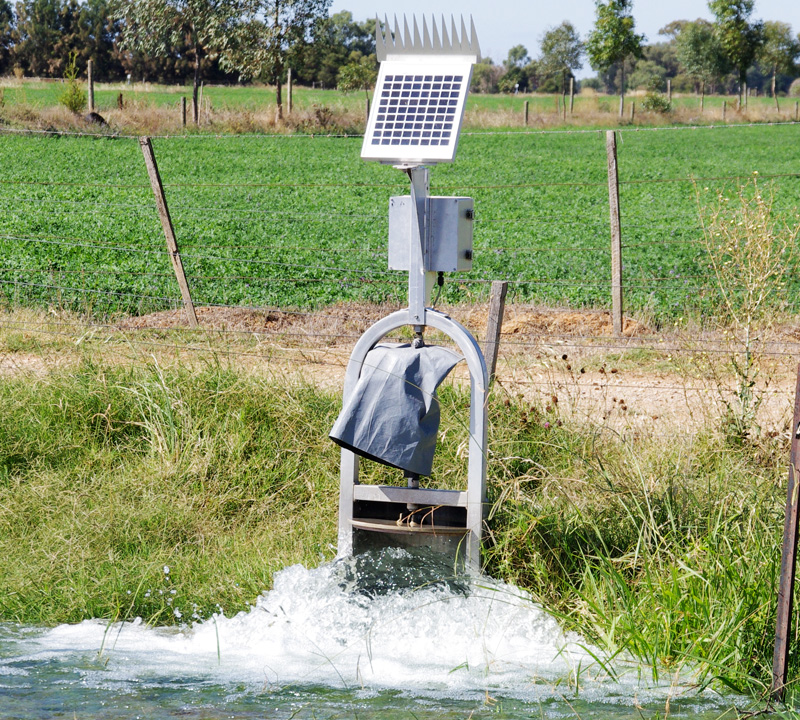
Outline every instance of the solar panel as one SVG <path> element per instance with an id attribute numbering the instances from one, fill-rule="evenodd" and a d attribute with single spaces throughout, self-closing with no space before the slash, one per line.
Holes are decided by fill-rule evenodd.
<path id="1" fill-rule="evenodd" d="M 454 23 L 452 43 L 442 22 L 442 41 L 435 24 L 432 42 L 427 29 L 427 23 L 423 22 L 424 40 L 421 40 L 415 20 L 413 39 L 406 23 L 405 44 L 396 20 L 394 38 L 389 35 L 386 21 L 387 37 L 378 37 L 379 55 L 383 55 L 361 154 L 361 158 L 395 164 L 453 162 L 477 45 L 473 32 L 474 47 L 467 39 L 462 20 L 462 39 L 458 40 Z"/>

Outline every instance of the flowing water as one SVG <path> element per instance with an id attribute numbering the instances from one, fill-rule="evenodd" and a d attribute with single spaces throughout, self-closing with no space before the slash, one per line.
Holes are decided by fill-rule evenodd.
<path id="1" fill-rule="evenodd" d="M 737 699 L 691 688 L 691 677 L 663 678 L 658 682 L 634 663 L 599 663 L 600 653 L 576 636 L 563 634 L 557 623 L 518 588 L 488 579 L 447 578 L 447 570 L 403 550 L 391 549 L 311 569 L 293 565 L 275 575 L 273 589 L 260 597 L 250 611 L 229 618 L 221 615 L 179 629 L 151 628 L 138 621 L 110 624 L 94 620 L 47 629 L 0 625 L 0 717 L 5 718 L 314 718 L 565 718 L 720 717 Z"/>

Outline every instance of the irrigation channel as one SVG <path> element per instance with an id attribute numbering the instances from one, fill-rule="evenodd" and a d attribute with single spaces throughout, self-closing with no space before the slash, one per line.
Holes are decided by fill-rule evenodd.
<path id="1" fill-rule="evenodd" d="M 695 687 L 691 673 L 663 674 L 655 681 L 651 670 L 619 657 L 610 661 L 576 635 L 564 635 L 557 622 L 518 588 L 486 578 L 457 577 L 440 561 L 399 549 L 388 549 L 308 569 L 297 564 L 276 574 L 273 589 L 261 595 L 248 613 L 191 621 L 177 628 L 151 628 L 137 620 L 115 623 L 94 620 L 48 628 L 0 625 L 0 714 L 4 718 L 287 718 L 552 718 L 733 717 L 733 708 L 748 701 Z"/>

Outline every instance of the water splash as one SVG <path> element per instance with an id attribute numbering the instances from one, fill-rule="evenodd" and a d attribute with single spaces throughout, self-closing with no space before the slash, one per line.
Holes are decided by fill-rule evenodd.
<path id="1" fill-rule="evenodd" d="M 95 620 L 44 630 L 14 631 L 13 653 L 9 653 L 7 628 L 0 668 L 0 689 L 10 675 L 54 663 L 68 666 L 81 687 L 127 692 L 133 687 L 213 686 L 253 696 L 290 689 L 323 687 L 334 691 L 382 694 L 397 692 L 413 698 L 475 699 L 499 696 L 528 703 L 579 696 L 584 701 L 630 704 L 662 701 L 681 692 L 680 682 L 657 684 L 644 682 L 637 667 L 618 667 L 613 679 L 596 659 L 601 654 L 576 636 L 562 632 L 555 620 L 516 587 L 485 578 L 465 578 L 400 549 L 389 549 L 353 560 L 333 562 L 311 570 L 296 565 L 275 574 L 273 589 L 260 596 L 252 609 L 229 618 L 221 615 L 180 629 L 151 628 L 138 621 L 111 624 Z"/>

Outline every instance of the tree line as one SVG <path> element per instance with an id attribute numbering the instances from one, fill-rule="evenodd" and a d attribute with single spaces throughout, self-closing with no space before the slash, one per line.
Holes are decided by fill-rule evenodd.
<path id="1" fill-rule="evenodd" d="M 91 58 L 94 78 L 99 81 L 146 81 L 169 84 L 192 82 L 196 89 L 200 81 L 235 82 L 258 80 L 277 85 L 280 108 L 280 87 L 290 66 L 297 82 L 335 88 L 342 68 L 375 67 L 375 21 L 356 22 L 347 10 L 328 17 L 329 0 L 83 0 L 20 0 L 13 5 L 9 0 L 0 0 L 0 74 L 62 78 L 72 63 L 83 75 Z M 356 83 L 362 75 L 355 73 Z"/>
<path id="2" fill-rule="evenodd" d="M 258 79 L 275 85 L 280 110 L 281 86 L 290 67 L 297 82 L 324 87 L 368 88 L 375 76 L 375 20 L 355 21 L 349 11 L 328 15 L 331 0 L 17 0 L 0 0 L 0 74 L 62 78 L 71 61 L 81 74 L 91 58 L 96 79 L 107 82 L 127 79 L 165 83 L 236 82 Z M 583 39 L 568 20 L 542 34 L 540 57 L 532 59 L 524 45 L 514 46 L 501 64 L 484 57 L 475 67 L 472 90 L 480 92 L 565 92 L 570 79 L 586 60 L 598 75 L 582 81 L 583 86 L 623 95 L 627 88 L 644 88 L 652 92 L 664 92 L 668 80 L 675 92 L 706 91 L 742 92 L 746 86 L 776 95 L 786 92 L 799 73 L 800 39 L 786 22 L 754 20 L 754 0 L 711 0 L 707 3 L 715 20 L 676 20 L 660 30 L 663 41 L 650 43 L 636 31 L 632 0 L 597 0 L 595 26 Z"/>
<path id="3" fill-rule="evenodd" d="M 648 44 L 644 35 L 636 32 L 632 0 L 597 0 L 595 25 L 584 40 L 569 21 L 547 30 L 541 38 L 541 55 L 531 60 L 524 45 L 517 45 L 510 50 L 507 58 L 499 66 L 486 58 L 475 68 L 474 88 L 486 92 L 564 92 L 568 79 L 588 61 L 597 76 L 581 81 L 582 86 L 624 96 L 626 89 L 644 89 L 653 93 L 665 93 L 668 81 L 675 92 L 710 92 L 741 93 L 747 88 L 769 93 L 774 97 L 787 91 L 800 74 L 800 35 L 794 35 L 791 26 L 785 22 L 754 20 L 755 0 L 709 0 L 708 6 L 715 20 L 675 20 L 658 32 L 666 40 Z"/>

